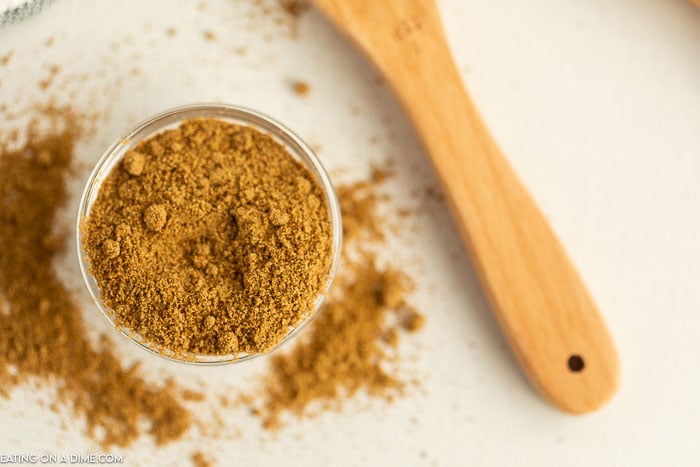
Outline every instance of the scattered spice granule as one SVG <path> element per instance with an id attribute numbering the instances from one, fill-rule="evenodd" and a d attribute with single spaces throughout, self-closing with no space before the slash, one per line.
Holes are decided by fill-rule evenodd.
<path id="1" fill-rule="evenodd" d="M 425 325 L 425 316 L 414 309 L 410 308 L 406 310 L 406 312 L 402 318 L 402 326 L 405 330 L 413 333 L 421 330 Z"/>
<path id="2" fill-rule="evenodd" d="M 214 464 L 207 456 L 200 451 L 197 451 L 192 454 L 191 458 L 192 462 L 195 467 L 212 467 Z"/>
<path id="3" fill-rule="evenodd" d="M 206 41 L 212 42 L 216 40 L 217 39 L 217 35 L 213 32 L 209 30 L 205 30 L 207 31 L 204 31 L 203 35 Z"/>
<path id="4" fill-rule="evenodd" d="M 178 32 L 177 28 L 173 27 L 170 27 L 166 29 L 166 35 L 171 38 L 176 36 Z"/>
<path id="5" fill-rule="evenodd" d="M 15 386 L 37 376 L 44 383 L 58 385 L 56 404 L 69 406 L 77 416 L 86 418 L 88 434 L 106 447 L 127 445 L 146 431 L 160 444 L 178 439 L 191 425 L 190 413 L 177 401 L 173 390 L 148 384 L 139 374 L 137 365 L 124 367 L 112 350 L 111 342 L 104 337 L 96 348 L 88 342 L 80 310 L 68 290 L 59 279 L 54 268 L 54 259 L 61 251 L 64 238 L 55 234 L 59 209 L 67 200 L 66 179 L 69 173 L 79 124 L 67 117 L 66 132 L 50 134 L 40 133 L 31 125 L 25 147 L 16 150 L 0 149 L 0 293 L 7 309 L 0 316 L 0 394 L 8 397 Z"/>
<path id="6" fill-rule="evenodd" d="M 380 184 L 382 183 L 392 176 L 392 173 L 388 167 L 373 164 L 371 167 L 371 176 L 370 174 L 371 179 L 374 184 Z"/>
<path id="7" fill-rule="evenodd" d="M 264 27 L 268 24 L 273 24 L 284 27 L 288 30 L 290 36 L 293 40 L 298 36 L 300 20 L 305 12 L 310 8 L 310 2 L 303 0 L 255 0 L 255 7 L 250 18 L 251 28 L 260 29 Z"/>
<path id="8" fill-rule="evenodd" d="M 344 248 L 342 261 L 328 299 L 307 331 L 299 336 L 295 346 L 288 353 L 272 355 L 268 372 L 263 380 L 261 391 L 251 396 L 255 401 L 253 413 L 262 419 L 264 428 L 275 430 L 285 425 L 285 413 L 300 417 L 315 415 L 318 410 L 330 410 L 342 407 L 343 403 L 359 391 L 390 400 L 403 392 L 405 384 L 396 374 L 396 350 L 400 333 L 414 327 L 418 330 L 420 318 L 410 318 L 416 322 L 407 326 L 406 297 L 412 286 L 412 281 L 401 271 L 388 267 L 380 267 L 375 253 L 363 248 L 367 231 L 382 233 L 383 226 L 376 214 L 377 203 L 382 198 L 365 182 L 357 182 L 351 185 L 338 187 L 340 201 L 345 231 L 349 232 Z M 373 242 L 377 246 L 383 237 L 375 235 Z"/>
<path id="9" fill-rule="evenodd" d="M 61 71 L 61 67 L 57 65 L 51 65 L 49 69 L 49 74 L 46 78 L 39 81 L 39 86 L 42 90 L 46 90 L 52 84 L 59 73 Z"/>
<path id="10" fill-rule="evenodd" d="M 137 144 L 105 179 L 83 228 L 85 250 L 105 304 L 114 311 L 117 325 L 139 334 L 152 348 L 185 359 L 195 355 L 259 354 L 272 348 L 312 312 L 328 277 L 332 248 L 332 231 L 325 195 L 310 173 L 270 136 L 252 128 L 213 119 L 193 119 Z M 118 241 L 118 251 L 111 244 Z"/>
<path id="11" fill-rule="evenodd" d="M 206 395 L 199 391 L 185 389 L 181 391 L 181 395 L 182 399 L 188 401 L 201 402 L 206 399 Z"/>
<path id="12" fill-rule="evenodd" d="M 341 208 L 343 225 L 343 236 L 344 242 L 350 242 L 358 238 L 371 243 L 376 243 L 385 240 L 381 222 L 377 214 L 377 205 L 383 196 L 373 189 L 373 183 L 363 180 L 353 183 L 337 186 L 336 190 Z"/>
<path id="13" fill-rule="evenodd" d="M 309 84 L 303 81 L 297 81 L 293 83 L 293 90 L 295 94 L 299 96 L 304 97 L 308 95 L 310 91 L 310 87 Z"/>
<path id="14" fill-rule="evenodd" d="M 13 52 L 11 51 L 4 55 L 5 56 L 0 57 L 0 65 L 4 66 L 8 64 L 10 61 L 13 55 Z"/>
<path id="15" fill-rule="evenodd" d="M 431 185 L 425 188 L 424 193 L 425 197 L 430 200 L 440 202 L 444 202 L 445 200 L 444 194 L 441 187 L 435 185 Z"/>
<path id="16" fill-rule="evenodd" d="M 398 331 L 394 328 L 390 328 L 383 334 L 382 339 L 389 345 L 393 347 L 399 346 L 398 345 L 399 339 L 399 335 Z"/>
<path id="17" fill-rule="evenodd" d="M 310 6 L 307 1 L 299 0 L 279 0 L 283 10 L 290 15 L 295 18 L 299 18 Z"/>
<path id="18" fill-rule="evenodd" d="M 399 208 L 397 211 L 397 215 L 401 218 L 406 218 L 415 215 L 416 211 L 416 210 L 412 208 L 408 208 L 404 207 L 405 208 Z"/>

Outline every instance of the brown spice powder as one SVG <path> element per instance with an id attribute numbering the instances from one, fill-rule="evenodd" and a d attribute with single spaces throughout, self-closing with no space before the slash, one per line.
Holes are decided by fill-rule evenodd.
<path id="1" fill-rule="evenodd" d="M 293 90 L 295 94 L 301 97 L 304 97 L 308 95 L 310 91 L 310 85 L 307 83 L 303 81 L 295 81 L 293 84 Z"/>
<path id="2" fill-rule="evenodd" d="M 366 390 L 371 396 L 391 396 L 399 393 L 404 384 L 385 367 L 390 357 L 389 349 L 391 341 L 388 346 L 383 337 L 393 328 L 389 327 L 388 316 L 396 311 L 397 303 L 390 301 L 403 296 L 402 284 L 404 277 L 399 271 L 378 268 L 371 257 L 365 257 L 356 263 L 343 265 L 343 275 L 337 283 L 334 296 L 323 308 L 314 322 L 310 335 L 299 343 L 288 355 L 272 355 L 270 373 L 264 383 L 264 402 L 259 414 L 263 419 L 265 428 L 278 428 L 282 422 L 281 415 L 287 411 L 299 416 L 308 415 L 307 410 L 312 403 L 320 401 L 322 409 L 334 409 L 360 390 Z"/>
<path id="3" fill-rule="evenodd" d="M 195 467 L 212 467 L 214 464 L 207 456 L 200 451 L 195 451 L 191 456 L 192 462 Z"/>
<path id="4" fill-rule="evenodd" d="M 33 130 L 29 133 L 27 146 L 15 151 L 0 149 L 0 296 L 5 308 L 0 315 L 0 393 L 8 398 L 12 388 L 34 376 L 58 385 L 58 402 L 66 404 L 87 421 L 88 434 L 97 438 L 104 446 L 128 444 L 141 434 L 144 420 L 150 423 L 148 430 L 159 444 L 179 438 L 190 426 L 190 416 L 174 396 L 173 388 L 159 388 L 146 383 L 139 375 L 137 366 L 125 368 L 113 352 L 109 340 L 103 339 L 100 348 L 93 348 L 87 340 L 79 309 L 66 288 L 59 280 L 52 264 L 64 243 L 64 237 L 53 234 L 58 210 L 67 199 L 66 179 L 72 159 L 77 123 L 69 120 L 66 125 L 69 130 L 59 134 L 41 136 Z"/>
<path id="5" fill-rule="evenodd" d="M 331 226 L 323 192 L 308 171 L 271 137 L 256 130 L 214 119 L 195 119 L 138 144 L 106 179 L 84 227 L 84 246 L 105 304 L 115 311 L 116 323 L 139 334 L 148 342 L 186 358 L 183 353 L 209 354 L 258 353 L 270 350 L 312 311 L 315 301 L 325 286 L 331 258 Z"/>
<path id="6" fill-rule="evenodd" d="M 280 4 L 284 11 L 290 15 L 295 18 L 299 18 L 310 6 L 309 1 L 299 0 L 279 0 Z"/>
<path id="7" fill-rule="evenodd" d="M 290 353 L 273 355 L 268 373 L 263 380 L 262 390 L 251 398 L 259 403 L 254 413 L 262 418 L 264 427 L 271 429 L 281 428 L 285 413 L 300 417 L 314 414 L 313 410 L 336 409 L 359 391 L 390 400 L 403 391 L 405 384 L 397 375 L 395 362 L 400 333 L 405 331 L 414 332 L 422 326 L 424 317 L 404 303 L 407 293 L 411 290 L 412 282 L 405 274 L 393 268 L 379 266 L 376 253 L 366 248 L 368 239 L 375 247 L 381 244 L 384 225 L 376 214 L 378 203 L 383 198 L 370 182 L 360 181 L 337 189 L 342 210 L 344 229 L 346 235 L 342 261 L 328 301 L 322 308 L 307 333 L 302 334 Z"/>
<path id="8" fill-rule="evenodd" d="M 5 56 L 0 57 L 0 66 L 4 66 L 8 64 L 10 61 L 13 55 L 13 51 L 11 51 L 4 55 Z"/>
<path id="9" fill-rule="evenodd" d="M 377 214 L 377 206 L 383 198 L 374 188 L 385 179 L 374 183 L 362 180 L 349 184 L 338 186 L 336 190 L 342 214 L 343 228 L 343 237 L 346 243 L 354 241 L 358 245 L 364 242 L 376 244 L 381 243 L 384 239 L 383 224 Z"/>

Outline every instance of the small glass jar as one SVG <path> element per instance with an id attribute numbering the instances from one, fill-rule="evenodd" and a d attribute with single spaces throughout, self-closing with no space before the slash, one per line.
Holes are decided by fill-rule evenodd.
<path id="1" fill-rule="evenodd" d="M 128 151 L 135 147 L 138 143 L 166 130 L 178 127 L 183 121 L 196 118 L 212 118 L 232 123 L 251 127 L 272 137 L 286 148 L 290 155 L 307 169 L 323 192 L 328 210 L 332 231 L 332 248 L 330 265 L 325 285 L 315 302 L 314 307 L 305 319 L 289 330 L 288 334 L 274 347 L 268 353 L 297 334 L 317 313 L 330 287 L 339 263 L 342 241 L 342 226 L 340 208 L 336 194 L 329 177 L 320 161 L 307 144 L 285 126 L 269 117 L 249 109 L 225 104 L 214 103 L 188 105 L 179 107 L 159 113 L 136 126 L 109 148 L 97 163 L 86 184 L 80 201 L 77 225 L 77 244 L 80 267 L 85 284 L 98 307 L 116 328 L 138 345 L 158 355 L 172 360 L 198 364 L 217 364 L 241 362 L 263 354 L 236 354 L 222 355 L 200 354 L 176 354 L 153 348 L 137 333 L 125 328 L 119 328 L 116 324 L 114 312 L 103 303 L 96 280 L 90 273 L 86 254 L 83 248 L 82 225 L 88 217 L 92 206 L 96 200 L 102 183 Z"/>

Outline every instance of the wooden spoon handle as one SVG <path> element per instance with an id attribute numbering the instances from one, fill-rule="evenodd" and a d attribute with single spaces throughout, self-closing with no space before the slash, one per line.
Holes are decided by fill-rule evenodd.
<path id="1" fill-rule="evenodd" d="M 450 206 L 494 312 L 514 352 L 532 383 L 556 406 L 571 413 L 584 413 L 598 408 L 615 393 L 618 383 L 618 357 L 611 337 L 585 286 L 547 221 L 489 134 L 464 87 L 445 40 L 437 10 L 430 2 L 413 2 L 410 13 L 406 15 L 406 1 L 388 0 L 369 4 L 360 17 L 352 17 L 356 12 L 346 11 L 344 17 L 335 12 L 329 15 L 360 44 L 379 67 L 398 95 L 419 132 L 446 191 Z M 367 34 L 367 23 L 376 24 L 375 33 Z M 364 23 L 364 30 L 355 30 L 352 24 Z"/>

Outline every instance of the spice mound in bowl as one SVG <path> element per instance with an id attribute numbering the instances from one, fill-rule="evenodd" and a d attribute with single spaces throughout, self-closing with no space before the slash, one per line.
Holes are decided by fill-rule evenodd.
<path id="1" fill-rule="evenodd" d="M 120 330 L 148 349 L 169 358 L 206 363 L 235 361 L 270 351 L 306 323 L 317 310 L 335 272 L 340 243 L 339 212 L 335 195 L 323 168 L 308 147 L 287 130 L 266 117 L 239 108 L 209 105 L 180 108 L 157 116 L 143 124 L 109 151 L 95 169 L 81 202 L 79 237 L 84 278 L 99 306 Z"/>

